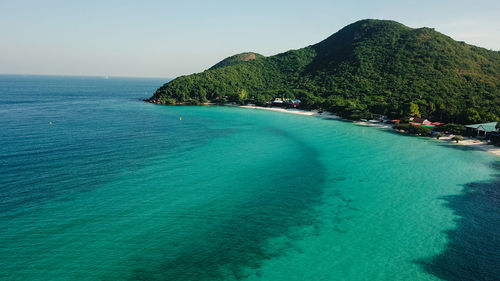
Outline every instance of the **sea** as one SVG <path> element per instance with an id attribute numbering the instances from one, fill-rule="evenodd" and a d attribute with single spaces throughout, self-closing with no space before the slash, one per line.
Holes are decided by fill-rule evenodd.
<path id="1" fill-rule="evenodd" d="M 346 121 L 227 106 L 161 106 L 143 102 L 168 79 L 0 75 L 0 280 L 371 280 L 500 280 L 500 158 L 494 155 L 427 138 L 405 136 L 390 131 L 360 126 Z"/>

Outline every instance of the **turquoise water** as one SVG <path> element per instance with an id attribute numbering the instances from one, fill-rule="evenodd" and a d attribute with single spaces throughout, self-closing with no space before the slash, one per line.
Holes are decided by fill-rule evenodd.
<path id="1" fill-rule="evenodd" d="M 0 280 L 440 280 L 496 280 L 500 275 L 500 166 L 498 157 L 423 138 L 407 137 L 346 122 L 257 110 L 225 107 L 158 106 L 141 102 L 165 81 L 157 79 L 19 76 L 2 75 L 0 79 L 0 222 Z"/>

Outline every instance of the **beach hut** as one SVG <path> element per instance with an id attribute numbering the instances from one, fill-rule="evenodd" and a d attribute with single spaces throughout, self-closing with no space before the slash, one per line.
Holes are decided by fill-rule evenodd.
<path id="1" fill-rule="evenodd" d="M 287 100 L 287 104 L 289 108 L 290 107 L 295 108 L 299 106 L 301 102 L 299 99 L 295 99 L 293 100 Z"/>
<path id="2" fill-rule="evenodd" d="M 373 114 L 373 120 L 378 120 L 376 121 L 385 122 L 383 121 L 387 120 L 387 116 L 380 114 Z"/>
<path id="3" fill-rule="evenodd" d="M 272 103 L 273 106 L 281 107 L 285 106 L 283 105 L 285 104 L 283 99 L 281 98 L 275 98 L 273 102 Z"/>
<path id="4" fill-rule="evenodd" d="M 497 123 L 498 122 L 490 122 L 488 123 L 482 123 L 478 124 L 466 125 L 466 134 L 470 136 L 479 137 L 487 137 L 489 133 L 490 134 L 498 132 L 497 131 L 495 127 Z"/>
<path id="5" fill-rule="evenodd" d="M 432 122 L 429 121 L 429 120 L 422 118 L 411 117 L 410 120 L 411 121 L 410 124 L 417 125 L 422 125 L 431 126 Z"/>
<path id="6" fill-rule="evenodd" d="M 432 122 L 431 125 L 434 126 L 438 127 L 441 126 L 445 125 L 445 123 L 439 122 Z"/>

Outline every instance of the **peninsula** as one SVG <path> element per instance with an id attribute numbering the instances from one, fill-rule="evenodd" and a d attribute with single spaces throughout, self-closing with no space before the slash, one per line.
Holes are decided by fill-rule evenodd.
<path id="1" fill-rule="evenodd" d="M 163 85 L 146 101 L 158 104 L 191 104 L 236 102 L 240 104 L 253 103 L 257 105 L 265 105 L 276 98 L 301 99 L 299 108 L 325 110 L 347 119 L 369 119 L 374 113 L 394 118 L 405 116 L 430 117 L 436 121 L 467 124 L 500 120 L 500 52 L 477 47 L 458 41 L 427 27 L 414 29 L 393 21 L 383 20 L 362 20 L 349 25 L 317 44 L 267 57 L 251 52 L 229 57 L 203 72 L 179 77 Z"/>

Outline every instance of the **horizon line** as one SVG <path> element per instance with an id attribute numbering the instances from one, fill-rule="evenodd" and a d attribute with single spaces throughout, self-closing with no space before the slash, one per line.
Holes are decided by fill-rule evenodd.
<path id="1" fill-rule="evenodd" d="M 102 78 L 106 77 L 111 78 L 129 78 L 162 79 L 168 79 L 172 80 L 176 78 L 175 77 L 171 77 L 149 76 L 143 76 L 121 75 L 99 75 L 95 74 L 91 75 L 87 74 L 47 74 L 25 73 L 0 73 L 0 75 L 7 76 L 42 76 L 63 77 L 79 77 L 98 78 Z"/>

